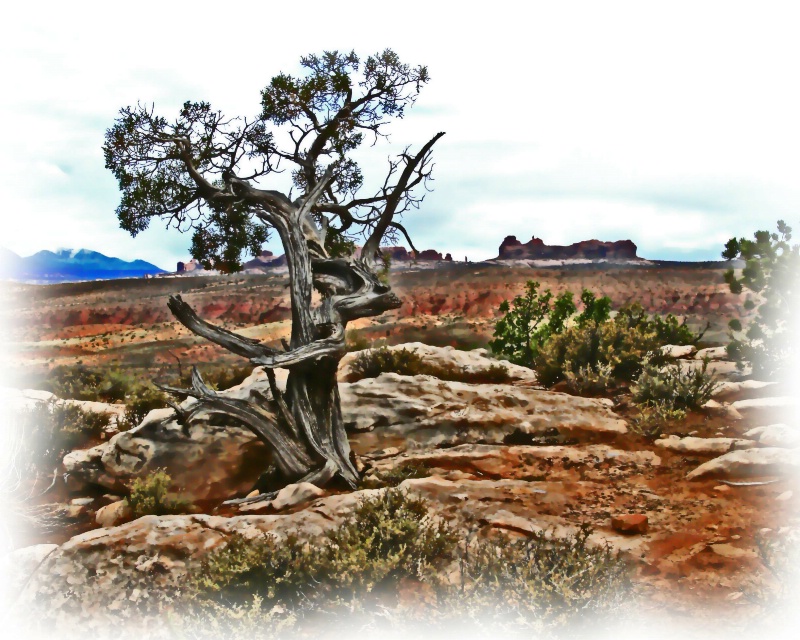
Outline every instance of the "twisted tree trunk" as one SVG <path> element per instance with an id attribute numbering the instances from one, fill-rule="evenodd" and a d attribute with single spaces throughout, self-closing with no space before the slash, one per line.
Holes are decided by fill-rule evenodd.
<path id="1" fill-rule="evenodd" d="M 322 189 L 315 189 L 303 202 L 292 205 L 283 202 L 286 212 L 276 216 L 274 207 L 263 218 L 276 228 L 283 242 L 289 268 L 292 314 L 292 331 L 288 349 L 282 352 L 204 321 L 179 296 L 171 297 L 168 304 L 178 321 L 195 333 L 267 370 L 272 396 L 242 400 L 222 397 L 206 386 L 195 368 L 192 389 L 166 389 L 174 394 L 194 397 L 198 400 L 187 412 L 173 405 L 181 420 L 188 424 L 201 415 L 222 415 L 249 429 L 270 449 L 270 459 L 277 469 L 283 485 L 302 480 L 321 485 L 337 478 L 353 489 L 359 481 L 344 426 L 336 377 L 339 361 L 345 353 L 345 326 L 352 319 L 376 315 L 400 306 L 400 300 L 374 274 L 369 255 L 359 259 L 329 258 L 324 249 L 324 239 L 308 213 Z M 273 371 L 276 367 L 289 370 L 285 393 L 278 389 Z M 312 308 L 312 291 L 315 287 L 323 300 L 317 308 Z M 244 194 L 257 198 L 260 193 L 247 186 Z"/>

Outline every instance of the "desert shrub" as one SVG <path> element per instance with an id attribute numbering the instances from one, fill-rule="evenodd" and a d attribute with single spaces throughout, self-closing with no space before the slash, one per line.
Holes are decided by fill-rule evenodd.
<path id="1" fill-rule="evenodd" d="M 164 515 L 190 513 L 192 509 L 191 502 L 169 492 L 171 477 L 163 470 L 158 470 L 144 477 L 136 479 L 131 488 L 130 495 L 126 498 L 134 519 L 146 515 Z"/>
<path id="2" fill-rule="evenodd" d="M 694 333 L 685 321 L 681 322 L 671 313 L 664 317 L 657 315 L 650 316 L 638 301 L 621 307 L 615 317 L 615 321 L 623 324 L 629 328 L 655 334 L 655 340 L 660 345 L 693 345 L 698 343 L 710 325 L 707 325 L 705 329 L 699 333 Z"/>
<path id="3" fill-rule="evenodd" d="M 414 350 L 404 349 L 391 349 L 384 347 L 367 350 L 359 354 L 351 364 L 349 380 L 354 381 L 366 378 L 377 377 L 382 373 L 394 373 L 411 376 L 418 375 L 431 375 L 442 380 L 473 383 L 499 384 L 510 382 L 510 377 L 507 368 L 500 364 L 492 364 L 488 368 L 476 371 L 468 371 L 453 364 L 439 364 L 427 361 Z"/>
<path id="4" fill-rule="evenodd" d="M 589 376 L 594 383 L 599 382 L 601 378 L 627 382 L 636 378 L 642 369 L 642 362 L 646 355 L 658 347 L 655 333 L 642 326 L 629 327 L 626 322 L 616 320 L 599 323 L 589 319 L 583 326 L 574 325 L 555 335 L 540 349 L 534 362 L 534 368 L 540 383 L 549 386 L 566 379 L 568 370 L 574 374 L 582 369 L 594 374 Z M 610 376 L 602 372 L 607 372 L 610 367 Z"/>
<path id="5" fill-rule="evenodd" d="M 353 514 L 338 527 L 328 532 L 325 539 L 315 547 L 292 536 L 280 541 L 270 534 L 254 540 L 235 535 L 230 537 L 226 546 L 209 554 L 190 581 L 192 588 L 201 598 L 214 596 L 218 601 L 243 605 L 257 594 L 269 606 L 279 604 L 296 609 L 313 609 L 339 604 L 381 588 L 395 585 L 404 577 L 427 578 L 433 574 L 432 568 L 451 556 L 456 542 L 455 536 L 445 524 L 435 522 L 430 518 L 426 501 L 395 489 L 360 501 Z"/>
<path id="6" fill-rule="evenodd" d="M 74 365 L 58 365 L 49 372 L 42 386 L 60 398 L 107 402 L 111 403 L 123 400 L 135 384 L 135 380 L 128 373 L 115 369 L 101 369 L 88 367 L 82 364 Z"/>
<path id="7" fill-rule="evenodd" d="M 800 310 L 800 244 L 790 245 L 793 230 L 783 221 L 778 221 L 776 234 L 764 230 L 755 232 L 753 241 L 743 238 L 729 240 L 722 255 L 726 260 L 741 259 L 746 262 L 738 279 L 733 269 L 726 271 L 725 278 L 732 293 L 739 294 L 746 288 L 761 298 L 759 306 L 751 296 L 744 304 L 746 313 L 756 308 L 755 317 L 745 329 L 740 318 L 730 320 L 731 340 L 728 346 L 728 354 L 743 367 L 745 362 L 751 363 L 754 375 L 769 378 L 784 375 L 795 362 L 796 356 L 798 323 L 796 315 Z"/>
<path id="8" fill-rule="evenodd" d="M 464 618 L 499 621 L 504 628 L 530 629 L 544 624 L 555 625 L 596 614 L 614 612 L 631 594 L 629 565 L 607 546 L 592 546 L 587 542 L 592 531 L 587 525 L 568 538 L 555 539 L 543 531 L 516 543 L 503 536 L 478 542 L 460 541 L 452 529 L 431 519 L 426 501 L 393 488 L 379 495 L 362 499 L 352 516 L 318 542 L 304 542 L 291 535 L 281 540 L 269 533 L 255 540 L 232 534 L 224 547 L 210 552 L 189 579 L 196 620 L 203 618 L 222 628 L 250 629 L 257 620 L 269 620 L 285 628 L 322 611 L 327 625 L 333 622 L 338 611 L 348 621 L 356 614 L 374 613 L 370 625 L 376 622 L 375 610 L 383 617 L 397 601 L 393 596 L 402 580 L 424 581 L 435 600 L 435 606 L 422 605 L 415 612 L 404 609 L 400 620 L 450 627 Z"/>
<path id="9" fill-rule="evenodd" d="M 20 412 L 18 417 L 22 431 L 25 435 L 21 458 L 29 468 L 51 471 L 69 451 L 87 446 L 94 440 L 98 439 L 110 422 L 109 414 L 85 411 L 76 405 L 43 402 L 30 409 Z"/>
<path id="10" fill-rule="evenodd" d="M 513 542 L 502 536 L 496 540 L 480 542 L 471 549 L 466 548 L 461 560 L 461 593 L 450 592 L 451 604 L 456 609 L 467 608 L 474 617 L 506 618 L 510 622 L 524 625 L 543 620 L 553 625 L 572 622 L 577 618 L 615 612 L 631 595 L 630 569 L 622 557 L 607 546 L 592 547 L 588 542 L 592 529 L 584 524 L 573 536 L 554 540 L 547 532 L 534 533 L 529 539 Z"/>
<path id="11" fill-rule="evenodd" d="M 354 379 L 372 378 L 377 377 L 382 373 L 397 373 L 403 375 L 421 375 L 425 365 L 423 358 L 414 350 L 410 350 L 405 348 L 392 350 L 384 346 L 379 348 L 364 351 L 357 356 L 349 366 Z"/>
<path id="12" fill-rule="evenodd" d="M 583 311 L 577 316 L 576 321 L 580 327 L 591 321 L 598 323 L 604 322 L 610 318 L 611 304 L 611 299 L 605 295 L 601 298 L 597 298 L 590 290 L 584 289 L 581 295 L 581 301 L 583 305 Z"/>
<path id="13" fill-rule="evenodd" d="M 662 403 L 671 409 L 688 410 L 697 409 L 710 400 L 719 383 L 713 374 L 707 373 L 708 359 L 704 360 L 700 368 L 684 368 L 679 361 L 665 366 L 654 363 L 648 359 L 645 364 L 632 389 L 634 402 L 639 404 Z"/>
<path id="14" fill-rule="evenodd" d="M 595 363 L 579 366 L 574 372 L 572 368 L 573 363 L 567 363 L 564 370 L 564 376 L 569 389 L 574 392 L 580 394 L 589 394 L 600 393 L 613 386 L 614 380 L 613 374 L 614 369 L 612 364 Z"/>
<path id="15" fill-rule="evenodd" d="M 494 353 L 500 354 L 511 362 L 523 366 L 531 367 L 540 349 L 553 335 L 561 332 L 570 316 L 575 313 L 577 309 L 573 301 L 571 292 L 564 292 L 553 301 L 553 293 L 548 289 L 539 294 L 540 282 L 527 281 L 525 295 L 515 297 L 511 303 L 503 301 L 498 309 L 505 315 L 496 323 L 493 340 L 488 343 Z"/>
<path id="16" fill-rule="evenodd" d="M 671 425 L 683 421 L 686 417 L 686 411 L 682 409 L 675 409 L 669 402 L 661 401 L 652 401 L 640 405 L 638 414 L 630 424 L 630 430 L 649 439 L 656 439 L 666 432 Z"/>

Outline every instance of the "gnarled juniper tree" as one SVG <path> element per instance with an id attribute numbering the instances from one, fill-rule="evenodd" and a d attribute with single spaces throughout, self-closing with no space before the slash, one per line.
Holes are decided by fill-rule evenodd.
<path id="1" fill-rule="evenodd" d="M 342 418 L 336 375 L 338 363 L 345 352 L 345 328 L 348 322 L 399 307 L 399 298 L 378 277 L 381 241 L 401 233 L 412 244 L 397 216 L 420 203 L 432 171 L 431 150 L 444 133 L 437 133 L 416 152 L 409 148 L 389 162 L 383 183 L 369 195 L 362 195 L 363 175 L 351 153 L 363 143 L 385 137 L 384 128 L 391 119 L 402 117 L 429 78 L 426 67 L 405 65 L 390 49 L 362 61 L 353 53 L 327 52 L 302 58 L 303 76 L 277 75 L 262 92 L 261 113 L 252 119 L 226 118 L 207 103 L 185 103 L 177 118 L 170 122 L 143 105 L 122 109 L 104 144 L 106 164 L 118 180 L 122 194 L 117 213 L 122 227 L 135 236 L 157 217 L 182 230 L 193 229 L 192 255 L 225 270 L 237 270 L 244 249 L 258 250 L 271 229 L 277 232 L 285 250 L 290 282 L 292 336 L 282 351 L 203 321 L 179 296 L 171 297 L 168 304 L 175 317 L 191 331 L 266 369 L 272 395 L 250 401 L 222 397 L 206 386 L 195 369 L 191 389 L 171 391 L 198 398 L 187 412 L 173 405 L 188 423 L 200 416 L 222 416 L 247 427 L 268 446 L 283 483 L 304 480 L 322 484 L 336 478 L 354 488 L 358 480 Z M 265 183 L 287 165 L 292 169 L 293 188 L 287 193 L 269 189 Z M 289 369 L 286 390 L 280 391 L 275 382 L 274 368 Z M 348 249 L 359 232 L 365 240 L 358 259 Z M 322 301 L 311 303 L 314 289 Z"/>

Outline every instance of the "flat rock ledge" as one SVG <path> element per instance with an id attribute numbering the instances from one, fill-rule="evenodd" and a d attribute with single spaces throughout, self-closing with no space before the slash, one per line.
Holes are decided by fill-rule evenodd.
<path id="1" fill-rule="evenodd" d="M 627 432 L 627 423 L 613 412 L 609 400 L 578 397 L 563 393 L 507 385 L 446 382 L 430 376 L 403 376 L 387 373 L 378 377 L 340 385 L 344 417 L 348 430 L 357 432 L 351 439 L 352 447 L 360 454 L 388 447 L 397 447 L 401 449 L 431 448 L 469 443 L 490 444 L 508 443 L 509 436 L 528 437 L 552 436 L 577 438 L 610 437 Z"/>
<path id="2" fill-rule="evenodd" d="M 796 475 L 800 470 L 800 450 L 770 447 L 766 448 L 757 448 L 733 451 L 711 460 L 699 466 L 687 475 L 687 479 L 694 480 L 712 477 L 727 479 L 744 478 L 756 476 L 781 475 Z"/>
<path id="3" fill-rule="evenodd" d="M 672 435 L 668 437 L 660 439 L 655 442 L 656 446 L 676 452 L 684 453 L 717 455 L 726 453 L 730 451 L 742 449 L 749 449 L 756 446 L 756 442 L 752 440 L 726 437 L 705 438 L 697 437 L 680 437 Z"/>

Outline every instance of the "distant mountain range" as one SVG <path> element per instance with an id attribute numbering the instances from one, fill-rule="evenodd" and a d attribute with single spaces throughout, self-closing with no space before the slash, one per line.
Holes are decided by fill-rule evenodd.
<path id="1" fill-rule="evenodd" d="M 65 249 L 54 252 L 45 250 L 24 258 L 5 248 L 0 248 L 0 279 L 30 282 L 46 283 L 138 277 L 165 273 L 158 267 L 141 259 L 130 262 L 85 249 L 76 251 Z"/>

